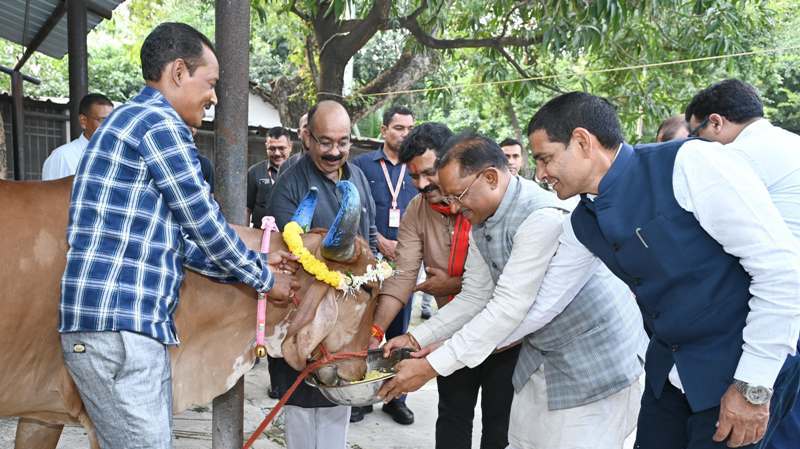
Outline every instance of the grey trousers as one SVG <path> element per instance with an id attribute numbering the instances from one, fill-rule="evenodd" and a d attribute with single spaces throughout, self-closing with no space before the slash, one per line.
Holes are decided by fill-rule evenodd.
<path id="1" fill-rule="evenodd" d="M 102 449 L 170 449 L 172 428 L 172 396 L 170 359 L 166 346 L 152 338 L 129 332 L 90 332 L 66 333 L 61 335 L 62 350 L 67 367 L 75 382 L 87 412 L 93 423 Z"/>

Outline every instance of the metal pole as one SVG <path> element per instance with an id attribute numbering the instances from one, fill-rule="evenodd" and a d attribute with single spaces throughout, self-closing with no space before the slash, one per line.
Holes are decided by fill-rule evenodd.
<path id="1" fill-rule="evenodd" d="M 246 182 L 248 134 L 249 59 L 250 2 L 239 0 L 216 0 L 216 47 L 220 69 L 220 78 L 217 88 L 218 103 L 215 110 L 215 177 L 218 181 L 215 197 L 228 221 L 239 224 L 246 224 Z M 213 422 L 212 449 L 239 449 L 243 443 L 243 418 L 244 382 L 240 378 L 236 385 L 228 392 L 214 399 L 212 415 Z"/>
<path id="2" fill-rule="evenodd" d="M 12 148 L 10 152 L 7 152 L 8 162 L 8 167 L 13 170 L 13 180 L 23 180 L 23 157 L 22 157 L 24 145 L 24 115 L 23 102 L 24 98 L 23 83 L 23 77 L 18 71 L 14 71 L 11 75 L 12 99 Z"/>
<path id="3" fill-rule="evenodd" d="M 79 120 L 79 104 L 82 98 L 88 93 L 87 30 L 87 0 L 67 0 L 68 32 L 69 78 L 71 136 L 77 136 L 82 132 Z"/>

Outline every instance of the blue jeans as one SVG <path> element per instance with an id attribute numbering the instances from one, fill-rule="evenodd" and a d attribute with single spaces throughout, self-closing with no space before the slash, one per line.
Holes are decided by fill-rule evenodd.
<path id="1" fill-rule="evenodd" d="M 65 333 L 61 335 L 62 352 L 68 369 L 76 385 L 87 412 L 94 425 L 101 449 L 170 449 L 172 425 L 172 395 L 170 357 L 165 345 L 149 337 L 130 332 L 89 332 Z"/>

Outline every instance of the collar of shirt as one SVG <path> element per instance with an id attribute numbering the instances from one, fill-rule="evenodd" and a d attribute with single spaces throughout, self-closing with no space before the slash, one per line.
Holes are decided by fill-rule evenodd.
<path id="1" fill-rule="evenodd" d="M 500 204 L 494 214 L 493 214 L 482 223 L 476 226 L 476 227 L 480 228 L 493 226 L 493 225 L 502 221 L 507 213 L 513 206 L 514 198 L 517 198 L 520 188 L 520 182 L 517 176 L 511 176 L 506 191 Z"/>
<path id="2" fill-rule="evenodd" d="M 634 150 L 633 147 L 623 142 L 620 145 L 615 153 L 610 167 L 608 171 L 601 180 L 598 186 L 598 192 L 594 198 L 602 197 L 603 192 L 610 190 L 618 179 L 624 175 L 626 169 L 631 162 Z M 589 200 L 588 194 L 581 194 L 582 198 Z"/>
<path id="3" fill-rule="evenodd" d="M 311 158 L 307 151 L 301 160 L 306 169 L 318 176 L 325 181 L 335 184 L 337 181 L 332 180 L 324 173 L 319 169 Z M 340 176 L 339 180 L 346 180 L 350 179 L 351 175 L 351 169 L 349 161 L 345 161 L 341 168 Z"/>
<path id="4" fill-rule="evenodd" d="M 751 134 L 759 132 L 764 130 L 772 126 L 770 122 L 764 118 L 760 118 L 751 123 L 744 128 L 742 130 L 733 141 L 734 142 L 745 139 Z"/>
<path id="5" fill-rule="evenodd" d="M 372 152 L 371 158 L 374 162 L 378 162 L 384 159 L 388 163 L 393 166 L 400 165 L 399 158 L 397 164 L 393 163 L 386 155 L 385 150 L 385 145 L 377 150 Z"/>

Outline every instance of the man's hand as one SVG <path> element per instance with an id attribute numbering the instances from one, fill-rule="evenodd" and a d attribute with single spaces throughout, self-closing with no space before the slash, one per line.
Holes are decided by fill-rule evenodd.
<path id="1" fill-rule="evenodd" d="M 435 342 L 417 351 L 410 353 L 411 357 L 416 358 L 423 358 L 440 347 L 444 343 L 440 342 Z"/>
<path id="2" fill-rule="evenodd" d="M 379 233 L 377 235 L 378 250 L 384 255 L 384 257 L 391 261 L 394 261 L 396 257 L 396 251 L 397 241 L 387 239 Z"/>
<path id="3" fill-rule="evenodd" d="M 269 301 L 279 306 L 285 306 L 293 299 L 295 292 L 299 289 L 300 285 L 294 276 L 289 274 L 277 272 L 273 272 L 274 280 L 273 287 L 267 292 Z"/>
<path id="4" fill-rule="evenodd" d="M 738 447 L 755 443 L 761 440 L 766 431 L 769 415 L 769 403 L 762 405 L 754 405 L 748 402 L 745 398 L 732 384 L 721 399 L 719 420 L 717 430 L 713 437 L 714 442 L 722 442 L 727 438 L 727 447 Z"/>
<path id="5" fill-rule="evenodd" d="M 417 351 L 421 349 L 419 345 L 413 337 L 408 333 L 395 337 L 390 340 L 383 346 L 384 352 L 384 357 L 386 358 L 390 357 L 392 351 L 403 348 L 411 348 Z"/>
<path id="6" fill-rule="evenodd" d="M 290 273 L 294 274 L 301 266 L 298 262 L 299 258 L 290 252 L 281 250 L 270 252 L 268 258 L 268 263 L 273 271 L 280 271 L 286 273 Z"/>
<path id="7" fill-rule="evenodd" d="M 427 278 L 423 283 L 419 284 L 415 287 L 415 291 L 421 291 L 436 297 L 444 297 L 458 294 L 461 289 L 462 277 L 452 277 L 444 270 L 431 267 L 426 267 Z"/>
<path id="8" fill-rule="evenodd" d="M 378 392 L 378 396 L 386 402 L 398 397 L 405 393 L 417 390 L 430 380 L 436 377 L 437 373 L 424 357 L 419 359 L 409 359 L 399 362 L 395 367 L 397 374 L 386 382 Z"/>

